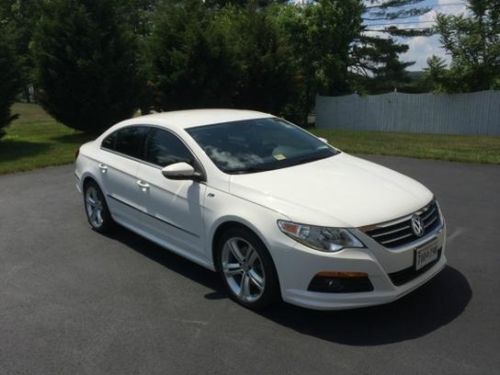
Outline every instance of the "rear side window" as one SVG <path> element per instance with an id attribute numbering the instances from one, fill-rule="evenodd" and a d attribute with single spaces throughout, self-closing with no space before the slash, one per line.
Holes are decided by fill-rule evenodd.
<path id="1" fill-rule="evenodd" d="M 104 148 L 111 150 L 115 150 L 115 146 L 117 135 L 118 132 L 113 132 L 113 133 L 107 136 L 103 141 L 101 146 Z"/>
<path id="2" fill-rule="evenodd" d="M 144 142 L 149 129 L 148 127 L 140 126 L 130 126 L 116 131 L 105 138 L 102 143 L 102 147 L 129 156 L 140 159 L 143 159 Z"/>
<path id="3" fill-rule="evenodd" d="M 153 129 L 146 142 L 146 161 L 159 166 L 164 167 L 171 164 L 179 162 L 186 162 L 190 164 L 194 164 L 194 159 L 192 155 L 185 145 L 174 135 L 170 132 L 158 129 Z"/>

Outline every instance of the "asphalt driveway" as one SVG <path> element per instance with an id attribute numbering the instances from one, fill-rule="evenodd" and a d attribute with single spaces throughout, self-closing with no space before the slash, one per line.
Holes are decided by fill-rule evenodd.
<path id="1" fill-rule="evenodd" d="M 74 188 L 72 165 L 0 177 L 0 374 L 268 374 L 486 374 L 500 374 L 500 167 L 386 157 L 368 157 L 413 177 L 430 187 L 438 196 L 448 223 L 448 267 L 429 284 L 393 304 L 354 311 L 314 312 L 282 304 L 263 314 L 248 311 L 227 299 L 216 275 L 177 256 L 123 229 L 108 237 L 92 231 L 85 220 L 81 198 Z"/>

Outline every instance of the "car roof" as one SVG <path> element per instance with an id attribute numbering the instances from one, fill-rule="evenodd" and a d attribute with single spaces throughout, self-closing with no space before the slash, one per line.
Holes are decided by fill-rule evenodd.
<path id="1" fill-rule="evenodd" d="M 183 129 L 192 127 L 229 122 L 265 118 L 274 117 L 272 115 L 260 112 L 248 110 L 222 109 L 194 109 L 192 110 L 185 110 L 157 113 L 133 118 L 124 122 L 128 125 L 133 124 L 147 124 L 164 125 L 170 127 Z"/>

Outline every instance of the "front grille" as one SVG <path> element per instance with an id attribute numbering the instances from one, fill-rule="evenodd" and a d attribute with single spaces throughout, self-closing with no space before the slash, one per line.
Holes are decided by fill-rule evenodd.
<path id="1" fill-rule="evenodd" d="M 396 248 L 410 243 L 430 233 L 441 225 L 441 221 L 438 206 L 434 200 L 430 204 L 415 213 L 421 217 L 423 225 L 423 233 L 421 236 L 417 236 L 412 229 L 411 220 L 413 214 L 403 219 L 375 226 L 376 227 L 365 231 L 365 233 L 382 245 L 388 248 Z"/>

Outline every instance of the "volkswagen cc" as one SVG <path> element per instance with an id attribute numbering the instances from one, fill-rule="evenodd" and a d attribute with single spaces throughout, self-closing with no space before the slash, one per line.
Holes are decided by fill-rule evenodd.
<path id="1" fill-rule="evenodd" d="M 313 309 L 346 309 L 386 303 L 397 299 L 426 283 L 445 266 L 445 222 L 438 203 L 432 193 L 420 183 L 395 171 L 343 152 L 288 121 L 264 113 L 242 110 L 219 110 L 212 109 L 168 112 L 133 118 L 114 125 L 97 138 L 81 147 L 76 160 L 76 187 L 82 193 L 86 216 L 94 231 L 106 233 L 118 224 L 202 266 L 219 273 L 230 297 L 248 308 L 261 309 L 278 300 Z"/>

